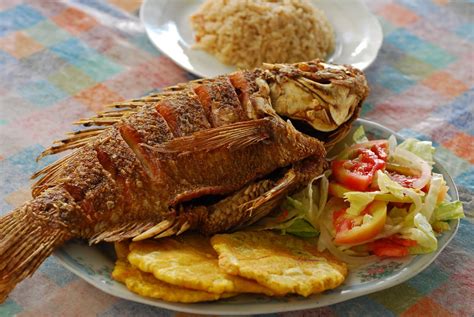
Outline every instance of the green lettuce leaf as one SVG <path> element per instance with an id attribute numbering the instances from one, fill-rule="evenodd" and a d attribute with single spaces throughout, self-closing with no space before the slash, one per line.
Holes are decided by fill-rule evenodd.
<path id="1" fill-rule="evenodd" d="M 344 193 L 344 199 L 350 203 L 350 207 L 347 209 L 347 213 L 351 215 L 357 216 L 374 200 L 376 195 L 381 193 L 379 192 L 364 192 L 352 191 Z"/>
<path id="2" fill-rule="evenodd" d="M 432 142 L 428 141 L 420 141 L 416 139 L 412 138 L 408 138 L 400 144 L 399 143 L 398 148 L 401 148 L 413 153 L 424 160 L 428 163 L 432 165 L 434 164 L 433 156 L 436 149 L 432 146 Z"/>
<path id="3" fill-rule="evenodd" d="M 288 233 L 296 236 L 308 238 L 311 237 L 315 237 L 319 235 L 319 231 L 314 228 L 310 223 L 303 219 L 299 218 L 294 221 L 293 222 L 289 227 L 283 230 L 286 233 Z"/>
<path id="4" fill-rule="evenodd" d="M 425 216 L 418 212 L 414 217 L 413 221 L 414 227 L 405 228 L 401 231 L 402 237 L 413 240 L 417 241 L 417 246 L 410 247 L 410 254 L 416 254 L 429 253 L 434 251 L 437 249 L 438 243 L 437 239 L 431 226 Z"/>
<path id="5" fill-rule="evenodd" d="M 364 127 L 361 125 L 354 131 L 353 135 L 353 139 L 355 143 L 362 143 L 367 142 L 369 141 L 365 133 Z"/>
<path id="6" fill-rule="evenodd" d="M 422 198 L 424 194 L 422 191 L 418 192 L 415 190 L 410 188 L 406 188 L 402 186 L 396 182 L 390 179 L 391 178 L 380 170 L 377 173 L 377 182 L 379 187 L 382 192 L 387 192 L 400 199 L 404 199 L 408 197 L 414 204 L 415 208 L 415 212 L 417 212 L 421 209 L 422 205 Z"/>
<path id="7" fill-rule="evenodd" d="M 445 202 L 438 205 L 434 210 L 434 214 L 433 214 L 435 222 L 436 221 L 444 221 L 454 219 L 458 219 L 463 218 L 465 217 L 462 204 L 459 200 L 454 202 Z"/>
<path id="8" fill-rule="evenodd" d="M 436 206 L 439 193 L 445 183 L 442 174 L 433 173 L 432 176 L 429 190 L 425 198 L 420 211 L 426 218 L 431 224 L 432 218 L 433 212 Z"/>
<path id="9" fill-rule="evenodd" d="M 318 219 L 321 212 L 321 205 L 323 208 L 327 200 L 328 190 L 328 182 L 327 178 L 324 174 L 315 178 L 301 191 L 291 196 L 287 196 L 281 207 L 270 214 L 261 219 L 255 224 L 250 227 L 255 230 L 264 230 L 269 229 L 276 230 L 280 230 L 284 233 L 289 233 L 303 237 L 313 237 L 319 235 L 319 223 Z"/>

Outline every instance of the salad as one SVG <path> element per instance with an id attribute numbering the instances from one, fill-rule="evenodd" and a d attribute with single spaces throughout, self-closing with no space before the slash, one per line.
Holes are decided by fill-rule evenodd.
<path id="1" fill-rule="evenodd" d="M 449 220 L 463 218 L 464 214 L 461 201 L 451 201 L 447 193 L 448 187 L 442 175 L 432 172 L 434 148 L 430 142 L 409 138 L 398 145 L 394 135 L 386 140 L 368 140 L 362 126 L 353 133 L 354 144 L 346 148 L 330 161 L 330 169 L 314 180 L 302 191 L 288 198 L 279 210 L 264 218 L 256 225 L 260 229 L 276 229 L 286 233 L 308 238 L 317 238 L 319 251 L 327 250 L 341 260 L 349 264 L 358 265 L 370 262 L 380 257 L 401 257 L 413 254 L 421 254 L 435 251 L 438 246 L 437 235 L 450 229 Z"/>

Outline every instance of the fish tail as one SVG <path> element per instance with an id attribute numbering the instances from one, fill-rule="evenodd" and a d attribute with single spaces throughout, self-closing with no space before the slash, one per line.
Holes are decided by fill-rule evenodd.
<path id="1" fill-rule="evenodd" d="M 55 248 L 71 238 L 72 236 L 68 231 L 64 224 L 54 220 L 58 215 L 45 213 L 52 210 L 38 210 L 37 208 L 45 205 L 34 203 L 38 199 L 34 199 L 21 207 L 6 215 L 0 218 L 0 303 L 4 302 L 11 291 L 19 282 L 32 274 L 49 255 L 53 252 Z"/>

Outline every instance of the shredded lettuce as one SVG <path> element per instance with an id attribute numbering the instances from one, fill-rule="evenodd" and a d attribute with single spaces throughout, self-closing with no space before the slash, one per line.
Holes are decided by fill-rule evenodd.
<path id="1" fill-rule="evenodd" d="M 403 225 L 406 227 L 413 227 L 414 225 L 414 218 L 417 213 L 418 215 L 418 211 L 415 210 L 415 208 L 414 204 L 411 204 L 409 209 L 408 214 L 405 218 L 403 222 Z"/>
<path id="2" fill-rule="evenodd" d="M 401 230 L 402 237 L 413 240 L 417 241 L 417 246 L 410 247 L 410 254 L 416 254 L 429 253 L 435 251 L 437 248 L 438 242 L 433 230 L 430 224 L 424 215 L 418 212 L 414 217 L 413 221 L 414 227 L 409 227 Z"/>
<path id="3" fill-rule="evenodd" d="M 420 141 L 416 139 L 412 138 L 408 138 L 400 144 L 399 144 L 397 148 L 401 148 L 413 153 L 431 165 L 435 164 L 434 163 L 433 156 L 436 149 L 432 146 L 432 142 L 428 141 Z"/>
<path id="4" fill-rule="evenodd" d="M 389 220 L 393 223 L 391 224 L 399 224 L 403 222 L 408 214 L 408 210 L 405 208 L 392 207 L 388 213 L 388 217 L 387 220 Z"/>
<path id="5" fill-rule="evenodd" d="M 298 218 L 287 228 L 284 230 L 286 234 L 287 233 L 301 237 L 307 238 L 319 236 L 319 231 L 314 228 L 310 223 L 303 219 L 299 218 Z"/>
<path id="6" fill-rule="evenodd" d="M 388 140 L 389 144 L 387 172 L 380 170 L 374 176 L 372 185 L 378 185 L 378 190 L 366 192 L 354 191 L 340 184 L 331 181 L 332 198 L 328 196 L 330 170 L 312 180 L 305 189 L 287 198 L 281 207 L 255 224 L 250 228 L 279 230 L 284 233 L 306 238 L 318 238 L 318 250 L 328 250 L 339 259 L 352 265 L 362 265 L 378 258 L 374 255 L 369 255 L 371 251 L 369 242 L 399 234 L 403 238 L 416 241 L 417 245 L 410 248 L 410 254 L 421 254 L 435 251 L 439 245 L 435 234 L 449 230 L 449 220 L 463 218 L 464 214 L 461 202 L 439 202 L 447 187 L 442 175 L 432 172 L 434 149 L 431 142 L 408 139 L 397 145 L 396 136 L 391 136 Z M 390 207 L 383 229 L 375 236 L 361 244 L 336 245 L 333 241 L 336 233 L 333 223 L 333 213 L 343 208 L 352 216 L 358 216 L 373 201 L 385 202 Z M 391 172 L 414 177 L 411 188 L 404 187 L 392 178 Z M 354 142 L 360 144 L 368 141 L 363 126 L 354 131 L 352 138 Z M 346 147 L 335 156 L 341 159 L 351 159 L 350 147 Z M 363 215 L 362 224 L 370 222 L 372 215 Z M 425 186 L 430 188 L 426 194 L 424 190 Z"/>
<path id="7" fill-rule="evenodd" d="M 372 201 L 377 200 L 391 202 L 401 202 L 414 203 L 415 207 L 415 212 L 418 212 L 422 207 L 422 199 L 425 193 L 410 188 L 406 188 L 394 181 L 390 179 L 390 177 L 381 171 L 377 171 L 377 181 L 380 191 L 367 192 L 351 191 L 344 192 L 343 196 L 346 201 L 350 203 L 350 207 L 348 208 L 347 213 L 355 216 L 360 214 Z M 429 209 L 429 206 L 425 207 Z"/>
<path id="8" fill-rule="evenodd" d="M 465 217 L 462 204 L 460 201 L 455 201 L 453 202 L 445 202 L 438 205 L 434 210 L 434 212 L 433 217 L 435 221 L 444 221 L 448 220 L 464 218 Z"/>
<path id="9" fill-rule="evenodd" d="M 364 127 L 361 125 L 354 131 L 353 135 L 353 139 L 355 143 L 364 143 L 369 141 L 365 133 Z"/>
<path id="10" fill-rule="evenodd" d="M 319 218 L 322 209 L 325 206 L 328 194 L 328 181 L 326 175 L 322 174 L 311 181 L 306 188 L 292 196 L 288 196 L 280 208 L 271 214 L 263 218 L 250 228 L 256 230 L 265 230 L 269 229 L 276 230 L 281 230 L 282 233 L 287 233 L 303 237 L 314 237 L 319 235 Z"/>
<path id="11" fill-rule="evenodd" d="M 433 172 L 432 176 L 429 190 L 425 198 L 420 211 L 431 224 L 432 215 L 437 203 L 438 196 L 442 188 L 441 188 L 445 183 L 442 175 Z"/>
<path id="12" fill-rule="evenodd" d="M 407 216 L 408 214 L 407 209 L 405 208 L 392 207 L 389 212 L 389 217 L 394 218 L 403 218 Z"/>
<path id="13" fill-rule="evenodd" d="M 313 218 L 311 222 L 314 227 L 318 227 L 319 217 L 320 219 L 321 214 L 324 209 L 328 199 L 328 195 L 329 185 L 328 175 L 325 174 L 324 177 L 321 178 L 319 186 L 319 202 L 318 207 L 319 207 L 318 211 L 314 213 Z"/>
<path id="14" fill-rule="evenodd" d="M 300 211 L 304 211 L 305 207 L 306 207 L 303 203 L 303 202 L 293 198 L 290 196 L 288 196 L 287 199 L 288 204 L 295 209 Z"/>
<path id="15" fill-rule="evenodd" d="M 351 215 L 357 216 L 374 200 L 376 195 L 381 192 L 365 192 L 352 191 L 344 193 L 344 199 L 350 203 L 350 207 L 348 208 L 346 212 Z"/>
<path id="16" fill-rule="evenodd" d="M 417 212 L 421 209 L 422 205 L 422 201 L 421 197 L 425 194 L 424 193 L 410 188 L 406 188 L 402 186 L 396 182 L 390 179 L 391 178 L 380 170 L 377 173 L 377 182 L 379 187 L 382 192 L 387 192 L 391 194 L 400 199 L 404 199 L 408 197 L 413 201 L 415 208 L 415 212 Z"/>

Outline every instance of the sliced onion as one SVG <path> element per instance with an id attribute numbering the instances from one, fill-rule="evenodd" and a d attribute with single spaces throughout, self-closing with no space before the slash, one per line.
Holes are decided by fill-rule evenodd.
<path id="1" fill-rule="evenodd" d="M 319 191 L 320 196 L 319 201 L 318 212 L 315 216 L 316 221 L 318 222 L 323 210 L 325 209 L 326 204 L 328 200 L 328 189 L 329 183 L 328 178 L 325 176 L 321 178 L 319 186 Z"/>
<path id="2" fill-rule="evenodd" d="M 412 184 L 415 189 L 421 189 L 427 185 L 431 178 L 431 166 L 425 161 L 413 153 L 401 148 L 397 148 L 395 152 L 393 153 L 392 157 L 396 160 L 402 160 L 405 164 L 408 163 L 419 170 L 420 170 L 421 174 L 419 178 L 415 180 Z"/>
<path id="3" fill-rule="evenodd" d="M 419 212 L 421 210 L 422 206 L 422 201 L 420 195 L 413 191 L 414 190 L 407 190 L 409 189 L 405 190 L 402 192 L 412 200 L 415 207 L 414 212 L 415 213 Z"/>
<path id="4" fill-rule="evenodd" d="M 307 211 L 307 215 L 309 219 L 307 219 L 314 228 L 318 228 L 318 224 L 317 222 L 320 212 L 320 211 L 313 201 L 313 182 L 317 181 L 319 179 L 324 177 L 324 173 L 320 175 L 315 177 L 311 180 L 307 186 L 307 194 L 309 198 L 309 206 Z M 316 211 L 315 209 L 316 206 Z"/>

